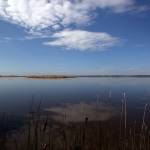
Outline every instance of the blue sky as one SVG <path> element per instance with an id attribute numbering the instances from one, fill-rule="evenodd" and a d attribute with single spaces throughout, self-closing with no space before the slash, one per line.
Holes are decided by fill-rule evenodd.
<path id="1" fill-rule="evenodd" d="M 150 13 L 150 1 L 148 0 L 99 0 L 91 1 L 93 0 L 73 0 L 75 1 L 67 0 L 52 0 L 48 2 L 47 0 L 0 0 L 0 74 L 150 74 Z"/>

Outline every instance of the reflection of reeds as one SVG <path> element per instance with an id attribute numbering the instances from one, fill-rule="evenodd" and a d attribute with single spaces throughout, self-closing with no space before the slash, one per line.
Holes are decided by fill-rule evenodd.
<path id="1" fill-rule="evenodd" d="M 123 96 L 121 112 L 121 116 L 119 120 L 112 119 L 107 121 L 90 121 L 88 117 L 89 116 L 85 116 L 85 120 L 82 122 L 67 123 L 67 117 L 65 111 L 64 114 L 63 123 L 54 122 L 53 123 L 48 114 L 44 115 L 41 111 L 41 101 L 35 111 L 31 110 L 30 117 L 28 124 L 20 131 L 9 137 L 6 133 L 2 136 L 0 136 L 0 150 L 149 150 L 150 146 L 150 132 L 146 124 L 147 104 L 145 105 L 143 114 L 142 119 L 142 124 L 139 125 L 137 121 L 134 121 L 133 125 L 129 125 L 127 121 L 127 100 L 125 92 Z M 6 115 L 3 115 L 2 120 L 6 120 Z"/>

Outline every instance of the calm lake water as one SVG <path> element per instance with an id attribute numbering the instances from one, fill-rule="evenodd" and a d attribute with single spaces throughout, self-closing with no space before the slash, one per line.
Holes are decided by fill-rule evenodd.
<path id="1" fill-rule="evenodd" d="M 127 106 L 129 110 L 128 116 L 134 117 L 139 112 L 143 112 L 144 107 L 145 103 L 150 104 L 150 78 L 79 78 L 56 80 L 49 80 L 18 78 L 0 78 L 0 113 L 4 112 L 11 115 L 26 115 L 30 110 L 32 104 L 37 105 L 42 99 L 41 109 L 48 111 L 53 111 L 57 113 L 63 113 L 65 110 L 70 116 L 70 120 L 78 118 L 80 122 L 80 115 L 82 114 L 81 109 L 84 109 L 84 115 L 89 115 L 92 120 L 99 118 L 103 120 L 107 119 L 114 115 L 118 112 L 121 105 L 121 100 L 123 97 L 123 92 L 126 92 Z M 60 119 L 57 115 L 56 119 Z M 97 108 L 100 105 L 101 109 Z M 98 116 L 95 116 L 97 112 Z"/>

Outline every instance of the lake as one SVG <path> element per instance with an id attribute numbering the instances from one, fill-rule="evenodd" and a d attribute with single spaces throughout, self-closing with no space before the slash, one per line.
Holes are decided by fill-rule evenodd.
<path id="1" fill-rule="evenodd" d="M 150 113 L 150 78 L 124 77 L 84 77 L 60 79 L 32 79 L 20 77 L 16 78 L 0 78 L 0 149 L 21 149 L 26 150 L 33 149 L 37 150 L 46 145 L 51 149 L 62 149 L 66 150 L 69 146 L 72 150 L 82 150 L 84 147 L 90 150 L 105 149 L 117 149 L 126 150 L 130 149 L 143 150 L 149 149 L 150 137 L 150 123 L 149 119 Z"/>
<path id="2" fill-rule="evenodd" d="M 80 78 L 60 79 L 55 80 L 41 79 L 13 78 L 0 78 L 0 113 L 5 113 L 9 115 L 20 116 L 24 116 L 31 111 L 32 105 L 37 106 L 41 102 L 41 109 L 45 111 L 52 111 L 59 114 L 64 112 L 70 115 L 69 121 L 75 120 L 79 121 L 82 120 L 81 114 L 82 116 L 89 115 L 91 118 L 91 120 L 95 120 L 99 118 L 101 120 L 106 120 L 114 116 L 117 116 L 117 114 L 120 110 L 122 99 L 125 92 L 126 97 L 128 113 L 128 117 L 137 117 L 136 113 L 142 113 L 144 108 L 144 104 L 150 104 L 150 78 L 132 78 L 134 77 L 118 78 L 104 77 L 98 78 L 78 77 Z M 54 116 L 55 119 L 61 119 L 57 116 Z M 98 105 L 100 108 L 97 109 Z M 142 116 L 138 115 L 140 118 Z M 81 113 L 81 109 L 83 110 Z"/>

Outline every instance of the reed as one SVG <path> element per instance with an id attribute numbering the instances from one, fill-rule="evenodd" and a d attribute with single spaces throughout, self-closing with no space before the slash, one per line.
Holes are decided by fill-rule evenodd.
<path id="1" fill-rule="evenodd" d="M 140 130 L 139 128 L 139 124 L 137 121 L 133 121 L 133 125 L 128 125 L 127 112 L 127 100 L 126 93 L 123 93 L 123 98 L 121 104 L 120 120 L 111 119 L 107 121 L 101 122 L 103 121 L 90 121 L 88 116 L 86 115 L 84 121 L 76 123 L 71 123 L 67 122 L 67 116 L 65 112 L 63 118 L 64 123 L 61 123 L 52 121 L 48 114 L 42 114 L 41 107 L 41 99 L 35 111 L 31 110 L 29 119 L 28 124 L 21 128 L 21 132 L 19 131 L 10 136 L 6 132 L 4 136 L 0 136 L 0 150 L 149 150 L 150 146 L 150 132 L 149 127 L 146 123 L 146 118 L 148 111 L 148 106 L 149 105 L 145 104 L 141 122 L 140 125 Z M 2 121 L 6 120 L 6 115 L 4 115 Z"/>

